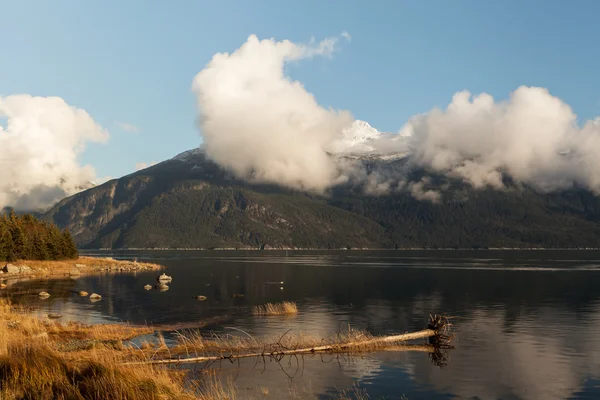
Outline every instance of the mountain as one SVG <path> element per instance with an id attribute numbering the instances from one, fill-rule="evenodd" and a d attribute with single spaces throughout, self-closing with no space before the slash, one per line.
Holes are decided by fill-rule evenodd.
<path id="1" fill-rule="evenodd" d="M 349 185 L 336 187 L 325 197 L 270 185 L 251 184 L 237 179 L 207 158 L 201 150 L 196 149 L 132 174 L 89 189 L 61 201 L 44 214 L 44 218 L 70 230 L 77 244 L 82 248 L 347 248 L 402 248 L 413 247 L 446 248 L 525 247 L 600 247 L 600 199 L 591 192 L 579 188 L 551 193 L 542 193 L 506 179 L 506 189 L 475 189 L 459 181 L 420 170 L 411 170 L 406 176 L 409 190 L 393 191 L 389 193 L 366 195 L 363 189 Z M 406 170 L 406 158 L 402 154 L 382 156 L 367 153 L 362 155 L 337 155 L 359 160 L 367 170 L 388 171 Z M 439 191 L 439 201 L 427 201 L 428 192 L 424 190 L 424 182 Z"/>

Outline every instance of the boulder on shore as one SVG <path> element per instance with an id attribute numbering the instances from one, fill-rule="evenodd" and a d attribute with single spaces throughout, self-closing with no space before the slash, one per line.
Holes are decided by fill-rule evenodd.
<path id="1" fill-rule="evenodd" d="M 33 271 L 29 266 L 25 265 L 18 267 L 19 269 L 19 273 L 32 273 Z"/>
<path id="2" fill-rule="evenodd" d="M 70 276 L 77 276 L 81 275 L 81 273 L 78 269 L 74 268 L 75 269 L 71 269 L 69 273 Z"/>
<path id="3" fill-rule="evenodd" d="M 2 269 L 4 273 L 8 273 L 12 274 L 21 272 L 19 267 L 9 263 L 8 264 L 7 263 L 3 269 Z"/>

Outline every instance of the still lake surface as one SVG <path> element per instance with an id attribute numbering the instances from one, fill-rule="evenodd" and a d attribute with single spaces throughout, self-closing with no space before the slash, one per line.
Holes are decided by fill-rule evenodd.
<path id="1" fill-rule="evenodd" d="M 427 353 L 405 352 L 380 352 L 352 358 L 331 356 L 313 357 L 255 364 L 255 360 L 217 365 L 241 391 L 257 398 L 261 387 L 269 387 L 270 398 L 288 398 L 290 391 L 326 399 L 353 385 L 366 389 L 372 398 L 398 399 L 403 395 L 411 399 L 600 399 L 600 251 L 345 251 L 341 252 L 291 251 L 234 252 L 222 251 L 124 251 L 120 252 L 97 252 L 89 254 L 156 262 L 166 266 L 165 272 L 174 278 L 167 292 L 145 291 L 142 286 L 155 283 L 157 272 L 92 275 L 74 279 L 21 282 L 16 287 L 32 291 L 20 300 L 42 306 L 44 312 L 58 312 L 66 318 L 89 323 L 126 321 L 137 324 L 195 324 L 213 317 L 232 315 L 230 319 L 203 329 L 238 334 L 234 327 L 254 335 L 280 335 L 289 330 L 327 336 L 351 326 L 378 335 L 394 334 L 426 328 L 428 313 L 444 313 L 456 317 L 453 321 L 458 336 L 443 368 L 434 364 Z M 254 318 L 249 311 L 250 306 L 285 300 L 298 303 L 299 313 L 296 317 Z M 95 304 L 74 294 L 72 290 L 102 293 L 103 299 Z M 42 302 L 35 294 L 39 290 L 48 290 L 53 296 Z M 192 298 L 203 294 L 209 299 L 203 303 Z M 244 298 L 231 298 L 234 293 L 244 294 Z M 202 375 L 198 366 L 190 374 Z"/>

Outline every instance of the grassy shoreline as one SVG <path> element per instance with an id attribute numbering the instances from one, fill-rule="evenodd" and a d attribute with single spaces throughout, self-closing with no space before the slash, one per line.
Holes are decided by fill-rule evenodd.
<path id="1" fill-rule="evenodd" d="M 190 399 L 217 400 L 243 398 L 258 399 L 241 395 L 232 383 L 215 379 L 207 382 L 190 380 L 185 369 L 149 364 L 148 361 L 159 358 L 188 357 L 192 354 L 240 356 L 249 351 L 275 351 L 281 346 L 288 349 L 321 344 L 326 340 L 339 346 L 354 340 L 368 338 L 364 332 L 352 331 L 347 335 L 324 338 L 286 333 L 278 337 L 251 338 L 200 334 L 199 326 L 180 335 L 173 345 L 167 346 L 161 333 L 166 327 L 131 325 L 126 323 L 87 325 L 75 322 L 62 323 L 50 316 L 42 317 L 35 314 L 36 309 L 18 305 L 9 299 L 15 295 L 7 291 L 8 297 L 0 298 L 0 399 L 130 399 L 139 400 L 162 399 Z M 60 261 L 16 261 L 13 266 L 28 267 L 22 272 L 0 275 L 0 279 L 42 279 L 105 272 L 128 272 L 163 269 L 162 265 L 107 258 L 82 256 L 77 259 Z M 258 317 L 266 315 L 283 316 L 297 313 L 295 303 L 276 303 L 258 307 L 254 314 Z M 341 391 L 339 399 L 359 398 L 368 399 L 366 394 L 349 396 Z M 156 335 L 155 339 L 145 340 L 144 335 Z M 377 348 L 362 348 L 358 351 L 372 351 Z M 268 390 L 260 398 L 268 398 Z M 141 343 L 132 342 L 136 337 Z"/>
<path id="2" fill-rule="evenodd" d="M 152 263 L 124 260 L 119 260 L 108 257 L 97 257 L 81 256 L 75 259 L 63 260 L 21 260 L 11 263 L 6 263 L 1 266 L 7 265 L 19 268 L 19 272 L 9 272 L 3 271 L 0 275 L 0 279 L 21 278 L 37 278 L 61 276 L 72 276 L 103 272 L 128 272 L 152 270 L 159 270 L 163 268 L 161 265 Z M 9 271 L 15 269 L 9 267 Z"/>
<path id="3" fill-rule="evenodd" d="M 302 335 L 289 335 L 260 339 L 225 336 L 202 337 L 199 332 L 181 336 L 173 347 L 168 347 L 159 333 L 157 343 L 144 342 L 138 346 L 128 341 L 133 338 L 154 333 L 154 328 L 116 324 L 87 325 L 71 322 L 65 324 L 33 315 L 31 309 L 15 305 L 6 299 L 0 299 L 0 399 L 104 399 L 126 400 L 175 399 L 227 400 L 269 398 L 268 389 L 261 397 L 245 396 L 238 392 L 232 382 L 219 380 L 216 375 L 204 383 L 186 380 L 186 370 L 143 363 L 127 363 L 133 361 L 148 361 L 156 357 L 185 356 L 188 352 L 210 354 L 238 354 L 245 351 L 270 348 L 274 346 L 294 347 L 320 344 L 324 339 Z M 330 338 L 331 342 L 342 344 L 366 337 L 362 331 L 351 331 L 347 336 Z M 340 392 L 338 399 L 345 400 L 353 398 L 368 399 L 368 394 L 356 392 L 350 393 Z M 304 396 L 291 398 L 317 398 Z M 361 349 L 369 352 L 375 349 Z"/>

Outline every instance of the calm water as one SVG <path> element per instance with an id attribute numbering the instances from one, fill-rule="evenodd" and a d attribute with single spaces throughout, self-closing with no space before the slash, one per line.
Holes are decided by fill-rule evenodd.
<path id="1" fill-rule="evenodd" d="M 22 301 L 42 305 L 44 310 L 61 313 L 67 318 L 88 322 L 124 321 L 157 324 L 194 324 L 216 316 L 231 315 L 231 318 L 206 329 L 237 334 L 231 327 L 239 328 L 253 335 L 282 334 L 288 330 L 326 335 L 342 330 L 349 325 L 378 335 L 424 329 L 429 312 L 446 313 L 453 316 L 458 339 L 444 367 L 433 365 L 427 353 L 406 353 L 382 352 L 354 358 L 325 356 L 254 364 L 255 360 L 214 365 L 232 378 L 242 393 L 258 396 L 261 387 L 269 387 L 270 398 L 287 398 L 290 390 L 326 398 L 353 384 L 365 388 L 373 398 L 396 399 L 405 394 L 408 399 L 600 399 L 600 252 L 565 251 L 523 252 L 466 251 L 462 252 L 431 251 L 427 252 L 188 252 L 138 252 L 100 253 L 116 257 L 155 261 L 165 265 L 173 280 L 168 292 L 144 291 L 143 285 L 155 282 L 156 272 L 82 277 L 75 280 L 24 282 L 14 286 L 12 290 L 30 290 L 32 294 L 21 297 Z M 257 319 L 248 314 L 249 306 L 283 300 L 296 301 L 301 312 L 296 317 Z M 103 300 L 94 304 L 70 292 L 82 289 L 103 294 Z M 40 301 L 35 294 L 43 288 L 53 294 L 49 300 Z M 206 303 L 193 300 L 195 294 L 208 296 Z M 201 376 L 200 366 L 196 366 L 191 374 Z M 233 293 L 245 294 L 245 298 L 230 298 Z"/>

